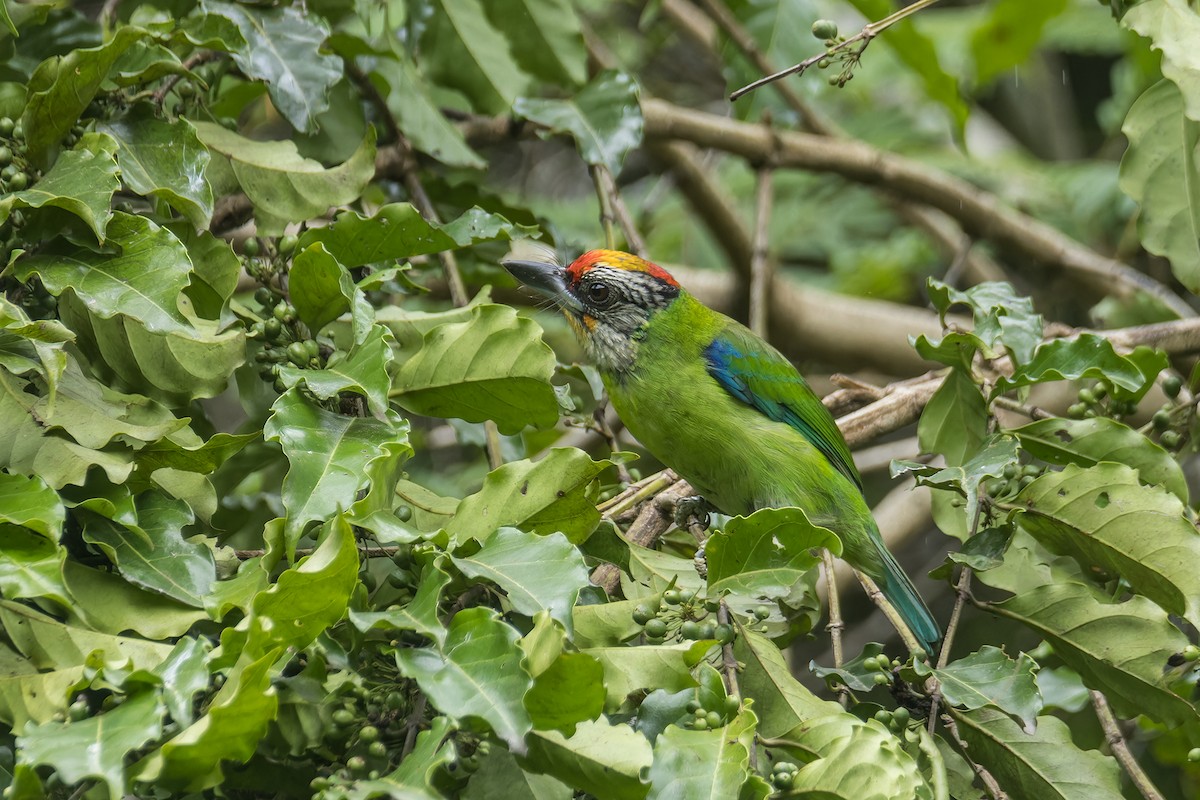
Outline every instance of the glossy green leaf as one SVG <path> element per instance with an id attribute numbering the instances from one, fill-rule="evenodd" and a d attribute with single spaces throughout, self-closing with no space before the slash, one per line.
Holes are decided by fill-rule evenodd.
<path id="1" fill-rule="evenodd" d="M 204 174 L 211 158 L 191 126 L 185 120 L 165 121 L 155 116 L 143 105 L 126 116 L 100 124 L 98 130 L 109 135 L 117 144 L 116 159 L 121 171 L 121 178 L 131 190 L 143 196 L 160 198 L 185 217 L 196 228 L 207 228 L 211 220 L 214 201 L 212 190 Z"/>
<path id="2" fill-rule="evenodd" d="M 548 775 L 533 774 L 522 769 L 511 754 L 501 749 L 493 749 L 481 761 L 480 766 L 471 777 L 462 796 L 463 800 L 570 800 L 575 795 L 572 789 L 555 778 Z"/>
<path id="3" fill-rule="evenodd" d="M 956 305 L 964 305 L 971 310 L 975 335 L 991 353 L 1006 349 L 1015 363 L 1024 364 L 1030 360 L 1043 337 L 1043 318 L 1033 310 L 1032 299 L 1018 294 L 1011 284 L 1004 282 L 984 282 L 961 291 L 931 278 L 927 285 L 931 301 L 945 324 L 949 310 Z M 957 334 L 949 334 L 945 339 L 950 339 Z M 969 360 L 963 366 L 970 367 Z"/>
<path id="4" fill-rule="evenodd" d="M 562 533 L 556 532 L 540 535 L 511 527 L 501 527 L 483 542 L 483 547 L 471 556 L 453 556 L 454 565 L 465 575 L 474 578 L 486 578 L 502 588 L 515 611 L 531 617 L 544 609 L 566 629 L 569 636 L 572 631 L 572 609 L 582 588 L 588 585 L 589 572 L 580 553 Z M 554 570 L 546 570 L 545 564 L 555 564 Z"/>
<path id="5" fill-rule="evenodd" d="M 1017 438 L 1007 433 L 994 435 L 968 460 L 960 466 L 951 466 L 940 469 L 919 462 L 894 460 L 890 471 L 893 478 L 906 474 L 914 474 L 919 485 L 927 485 L 935 488 L 951 490 L 966 497 L 965 513 L 968 520 L 973 519 L 979 504 L 979 492 L 982 482 L 988 478 L 1001 477 L 1006 466 L 1018 463 L 1019 451 Z"/>
<path id="6" fill-rule="evenodd" d="M 294 546 L 309 521 L 327 519 L 340 510 L 349 509 L 365 480 L 364 468 L 378 453 L 382 442 L 399 442 L 407 444 L 408 424 L 390 411 L 387 421 L 350 417 L 330 412 L 308 403 L 296 388 L 280 396 L 272 407 L 273 413 L 264 426 L 266 440 L 279 442 L 289 460 L 290 468 L 283 484 L 283 502 L 288 511 L 286 530 L 290 549 Z"/>
<path id="7" fill-rule="evenodd" d="M 822 667 L 811 661 L 809 667 L 815 675 L 824 679 L 831 689 L 840 684 L 856 691 L 872 691 L 876 686 L 872 678 L 879 672 L 874 659 L 885 651 L 883 645 L 875 642 L 865 644 L 859 655 L 843 663 L 841 667 Z M 866 662 L 869 658 L 871 665 L 867 667 Z"/>
<path id="8" fill-rule="evenodd" d="M 563 533 L 572 544 L 585 540 L 599 521 L 599 513 L 595 509 L 598 488 L 595 479 L 611 464 L 607 461 L 594 461 L 583 451 L 572 448 L 553 448 L 539 461 L 523 460 L 508 463 L 488 474 L 480 491 L 464 499 L 459 505 L 454 517 L 445 527 L 459 542 L 469 538 L 484 539 L 494 530 L 503 526 L 512 526 L 543 535 L 558 531 Z"/>
<path id="9" fill-rule="evenodd" d="M 325 326 L 350 309 L 350 299 L 346 296 L 343 286 L 351 280 L 345 267 L 319 243 L 302 249 L 295 255 L 289 271 L 289 298 L 295 307 L 298 315 L 314 334 L 320 332 Z"/>
<path id="10" fill-rule="evenodd" d="M 551 775 L 570 786 L 576 787 L 601 800 L 640 800 L 645 797 L 648 788 L 641 778 L 642 772 L 651 765 L 653 756 L 650 742 L 626 724 L 612 724 L 603 719 L 597 721 L 581 723 L 572 737 L 565 737 L 557 731 L 535 731 L 528 737 L 528 756 L 519 762 L 528 770 Z"/>
<path id="11" fill-rule="evenodd" d="M 715 643 L 710 640 L 657 645 L 598 647 L 586 648 L 583 652 L 599 661 L 603 667 L 607 709 L 612 710 L 618 708 L 632 692 L 645 689 L 661 688 L 667 691 L 677 691 L 695 686 L 697 682 L 691 672 Z"/>
<path id="12" fill-rule="evenodd" d="M 48 487 L 42 479 L 18 474 L 0 474 L 0 520 L 30 529 L 53 541 L 58 541 L 65 518 L 65 510 L 58 494 Z"/>
<path id="13" fill-rule="evenodd" d="M 485 608 L 468 608 L 453 615 L 444 644 L 427 648 L 403 649 L 396 651 L 396 661 L 402 675 L 416 681 L 435 707 L 452 716 L 482 719 L 512 752 L 522 754 L 526 751 L 525 736 L 532 728 L 532 722 L 521 701 L 533 682 L 521 664 L 522 652 L 517 645 L 518 634 L 513 628 L 501 621 L 493 610 Z"/>
<path id="14" fill-rule="evenodd" d="M 1192 292 L 1200 291 L 1200 167 L 1196 163 L 1195 150 L 1200 140 L 1200 122 L 1185 115 L 1185 98 L 1176 84 L 1162 79 L 1143 93 L 1131 107 L 1121 128 L 1130 142 L 1120 166 L 1120 188 L 1141 206 L 1137 219 L 1141 242 L 1148 251 L 1168 259 L 1177 278 Z M 1196 109 L 1200 114 L 1200 91 L 1196 91 Z M 1154 0 L 1142 6 L 1168 5 Z M 1197 16 L 1189 9 L 1181 12 L 1192 18 Z M 1193 78 L 1193 82 L 1200 85 L 1200 79 Z"/>
<path id="15" fill-rule="evenodd" d="M 450 166 L 482 168 L 487 164 L 465 141 L 461 132 L 443 114 L 431 94 L 432 87 L 406 54 L 401 53 L 392 58 L 381 60 L 376 66 L 376 74 L 386 81 L 390 90 L 384 93 L 389 110 L 394 114 L 401 128 L 416 149 Z"/>
<path id="16" fill-rule="evenodd" d="M 198 231 L 193 229 L 190 222 L 181 221 L 169 226 L 188 250 L 193 266 L 192 280 L 186 291 L 196 315 L 205 320 L 223 321 L 243 270 L 242 260 L 233 252 L 229 242 L 210 233 L 206 230 Z"/>
<path id="17" fill-rule="evenodd" d="M 62 607 L 70 607 L 69 592 L 63 583 L 61 573 L 66 551 L 54 542 L 26 528 L 0 523 L 0 596 L 11 599 L 30 599 L 43 598 L 57 602 Z"/>
<path id="18" fill-rule="evenodd" d="M 450 576 L 436 560 L 427 564 L 422 571 L 417 589 L 412 600 L 403 606 L 382 611 L 362 611 L 351 609 L 348 616 L 352 625 L 363 633 L 373 629 L 411 630 L 441 644 L 445 643 L 446 629 L 438 615 L 442 592 L 450 580 Z"/>
<path id="19" fill-rule="evenodd" d="M 128 755 L 161 736 L 165 709 L 157 693 L 147 692 L 127 700 L 116 708 L 81 721 L 69 723 L 50 722 L 28 730 L 18 738 L 17 748 L 22 763 L 32 766 L 51 765 L 66 783 L 76 783 L 88 778 L 95 778 L 106 786 L 109 800 L 119 800 L 126 795 L 130 786 L 125 765 Z"/>
<path id="20" fill-rule="evenodd" d="M 355 393 L 365 398 L 369 409 L 377 419 L 387 420 L 388 394 L 391 384 L 388 368 L 392 361 L 392 336 L 385 326 L 374 324 L 365 342 L 353 346 L 349 351 L 337 350 L 323 369 L 301 369 L 286 365 L 280 369 L 280 377 L 289 388 L 303 382 L 318 399 L 334 399 L 344 392 Z"/>
<path id="21" fill-rule="evenodd" d="M 582 653 L 563 652 L 553 661 L 550 666 L 535 677 L 533 687 L 525 694 L 524 705 L 530 715 L 534 728 L 540 730 L 556 730 L 569 737 L 575 733 L 578 723 L 599 718 L 603 711 L 605 702 L 604 673 L 603 666 L 592 656 Z"/>
<path id="22" fill-rule="evenodd" d="M 1081 676 L 1085 684 L 1104 693 L 1119 712 L 1131 717 L 1141 714 L 1165 723 L 1174 725 L 1196 720 L 1198 715 L 1194 706 L 1171 691 L 1163 670 L 1171 655 L 1182 650 L 1187 641 L 1162 610 L 1148 600 L 1136 596 L 1122 603 L 1108 603 L 1098 598 L 1095 591 L 1079 583 L 1064 581 L 1027 590 L 992 607 L 1000 614 L 1025 624 L 1051 643 L 1057 656 Z"/>
<path id="23" fill-rule="evenodd" d="M 328 91 L 343 75 L 342 65 L 338 57 L 320 51 L 329 32 L 321 15 L 309 14 L 297 7 L 261 8 L 252 9 L 218 0 L 208 0 L 203 4 L 207 13 L 225 17 L 234 23 L 246 44 L 232 51 L 233 58 L 244 74 L 266 84 L 275 108 L 300 132 L 310 132 L 315 128 L 317 116 L 328 108 Z"/>
<path id="24" fill-rule="evenodd" d="M 194 700 L 197 694 L 209 688 L 211 679 L 207 662 L 213 644 L 205 637 L 183 637 L 164 660 L 154 668 L 154 673 L 162 678 L 162 688 L 163 700 L 172 719 L 182 725 L 187 725 L 194 721 L 197 712 Z"/>
<path id="25" fill-rule="evenodd" d="M 729 798 L 738 796 L 750 773 L 750 750 L 756 746 L 754 739 L 754 716 L 751 711 L 740 715 L 729 725 L 713 730 L 696 731 L 670 725 L 656 740 L 655 757 L 647 773 L 650 784 L 649 798 L 656 800 L 671 798 Z"/>
<path id="26" fill-rule="evenodd" d="M 820 562 L 819 548 L 826 548 L 838 556 L 842 551 L 842 543 L 833 532 L 813 524 L 800 508 L 761 509 L 747 517 L 735 517 L 707 540 L 705 551 L 708 567 L 708 586 L 711 595 L 730 592 L 758 598 L 777 599 L 789 597 L 802 576 Z"/>
<path id="27" fill-rule="evenodd" d="M 987 644 L 977 651 L 935 670 L 923 662 L 915 660 L 914 669 L 922 678 L 932 675 L 937 678 L 944 700 L 952 706 L 973 710 L 987 706 L 993 706 L 1021 721 L 1026 732 L 1031 732 L 1043 704 L 1035 678 L 1038 665 L 1027 655 L 1021 652 L 1015 661 L 1000 649 Z"/>
<path id="28" fill-rule="evenodd" d="M 1014 372 L 1013 376 L 1000 376 L 993 391 L 993 397 L 1014 388 L 1055 380 L 1104 379 L 1111 385 L 1113 397 L 1127 400 L 1138 400 L 1148 391 L 1155 378 L 1167 365 L 1167 357 L 1165 353 L 1140 346 L 1127 355 L 1119 355 L 1107 339 L 1096 334 L 1083 333 L 1072 339 L 1054 339 L 1039 346 L 1032 360 Z"/>
<path id="29" fill-rule="evenodd" d="M 1058 418 L 1039 420 L 1012 430 L 1019 439 L 1023 449 L 1035 457 L 1052 464 L 1061 465 L 1073 464 L 1080 467 L 1092 467 L 1103 461 L 1119 463 L 1137 470 L 1140 482 L 1148 486 L 1161 486 L 1186 502 L 1188 498 L 1187 483 L 1179 463 L 1159 445 L 1132 428 L 1106 417 L 1096 417 L 1091 419 L 1077 420 Z"/>
<path id="30" fill-rule="evenodd" d="M 117 176 L 119 163 L 114 157 L 117 147 L 113 139 L 105 135 L 86 135 L 75 149 L 62 153 L 51 168 L 28 189 L 9 194 L 0 201 L 0 224 L 7 220 L 13 211 L 19 208 L 60 208 L 78 217 L 93 231 L 100 242 L 105 241 L 107 225 L 112 216 L 110 206 L 114 193 L 120 189 L 121 183 Z"/>
<path id="31" fill-rule="evenodd" d="M 75 603 L 69 610 L 71 623 L 114 635 L 131 631 L 150 639 L 160 640 L 182 636 L 207 615 L 203 611 L 158 593 L 145 590 L 106 570 L 94 569 L 68 559 L 63 562 L 62 574 L 64 583 Z"/>
<path id="32" fill-rule="evenodd" d="M 513 56 L 524 71 L 537 78 L 556 85 L 580 85 L 587 79 L 587 54 L 580 28 L 579 18 L 568 0 L 491 0 L 484 5 L 489 21 L 503 34 L 510 44 Z"/>
<path id="33" fill-rule="evenodd" d="M 1194 567 L 1200 563 L 1200 536 L 1183 503 L 1176 496 L 1160 488 L 1141 485 L 1136 472 L 1125 465 L 1105 462 L 1087 469 L 1068 464 L 1061 472 L 1048 472 L 1021 491 L 1013 501 L 1022 510 L 1019 519 L 1021 526 L 1054 552 L 1072 556 L 1085 568 L 1095 568 L 1124 577 L 1134 591 L 1144 595 L 1171 612 L 1200 623 L 1200 575 Z"/>
<path id="34" fill-rule="evenodd" d="M 1186 0 L 1146 0 L 1128 9 L 1121 20 L 1123 26 L 1151 40 L 1152 47 L 1162 53 L 1162 74 L 1177 85 L 1183 94 L 1187 117 L 1200 122 L 1200 83 L 1197 79 L 1197 73 L 1200 69 L 1200 57 L 1193 45 L 1195 36 L 1200 35 L 1200 18 Z"/>
<path id="35" fill-rule="evenodd" d="M 211 438 L 194 446 L 173 440 L 169 435 L 138 450 L 136 456 L 136 466 L 139 474 L 149 475 L 160 469 L 169 469 L 206 474 L 216 471 L 218 467 L 240 451 L 246 446 L 260 437 L 259 433 L 236 434 L 216 433 Z"/>
<path id="36" fill-rule="evenodd" d="M 421 40 L 422 64 L 437 84 L 456 89 L 468 98 L 476 110 L 486 113 L 506 113 L 530 81 L 515 62 L 508 40 L 489 22 L 481 0 L 434 0 L 429 21 Z"/>
<path id="37" fill-rule="evenodd" d="M 260 213 L 266 215 L 267 228 L 260 224 L 260 233 L 269 234 L 281 231 L 283 223 L 307 221 L 326 212 L 330 207 L 349 203 L 358 198 L 374 174 L 375 134 L 373 128 L 353 155 L 339 166 L 327 169 L 318 162 L 301 156 L 292 141 L 255 141 L 241 136 L 214 123 L 192 122 L 202 143 L 212 151 L 227 157 L 238 183 Z"/>
<path id="38" fill-rule="evenodd" d="M 628 152 L 641 143 L 643 122 L 638 99 L 638 85 L 625 73 L 610 71 L 600 74 L 570 100 L 556 100 L 521 98 L 512 106 L 515 113 L 548 128 L 552 132 L 569 134 L 576 140 L 581 156 L 590 164 L 606 166 L 614 175 L 619 172 Z"/>
<path id="39" fill-rule="evenodd" d="M 474 423 L 493 419 L 502 434 L 513 435 L 529 424 L 544 428 L 554 425 L 558 418 L 558 403 L 550 382 L 556 360 L 552 350 L 542 341 L 540 328 L 534 321 L 518 316 L 511 307 L 488 304 L 474 307 L 468 321 L 443 324 L 426 333 L 421 349 L 399 367 L 393 383 L 393 396 L 399 404 L 413 413 L 439 417 L 457 417 Z"/>
<path id="40" fill-rule="evenodd" d="M 66 366 L 67 358 L 63 345 L 75 339 L 75 333 L 56 320 L 32 320 L 24 310 L 4 298 L 0 298 L 0 367 L 15 375 L 23 375 L 32 371 L 39 372 L 46 385 L 48 397 L 52 405 L 56 394 L 58 382 Z"/>
<path id="41" fill-rule="evenodd" d="M 986 402 L 980 390 L 967 371 L 952 368 L 925 408 L 918 424 L 918 436 L 921 452 L 942 455 L 949 466 L 958 466 L 974 455 L 987 436 L 988 411 Z"/>
<path id="42" fill-rule="evenodd" d="M 960 734 L 968 746 L 971 757 L 987 768 L 1010 796 L 1057 800 L 1118 800 L 1123 796 L 1120 790 L 1119 770 L 1114 760 L 1095 751 L 1081 751 L 1073 742 L 1070 729 L 1062 720 L 1051 716 L 1038 717 L 1035 734 L 1026 733 L 1006 715 L 992 708 L 983 708 L 973 711 L 953 712 Z"/>
<path id="43" fill-rule="evenodd" d="M 1024 64 L 1041 41 L 1045 24 L 1064 12 L 1069 4 L 1069 0 L 1001 0 L 990 7 L 983 24 L 976 28 L 971 35 L 971 52 L 975 62 L 976 78 L 979 84 L 986 85 L 1002 73 Z"/>
<path id="44" fill-rule="evenodd" d="M 179 299 L 190 279 L 191 263 L 184 245 L 169 231 L 141 216 L 115 212 L 107 227 L 108 244 L 117 252 L 98 253 L 89 248 L 70 248 L 57 252 L 42 251 L 38 255 L 20 259 L 12 266 L 13 274 L 23 281 L 36 273 L 55 296 L 70 289 L 91 312 L 105 319 L 124 314 L 136 319 L 150 331 L 188 334 L 193 330 L 191 321 L 180 312 Z"/>

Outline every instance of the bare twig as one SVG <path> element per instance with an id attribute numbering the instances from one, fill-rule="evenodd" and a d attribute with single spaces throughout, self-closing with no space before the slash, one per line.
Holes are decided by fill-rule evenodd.
<path id="1" fill-rule="evenodd" d="M 769 301 L 769 291 L 773 278 L 772 262 L 769 257 L 769 228 L 773 194 L 773 168 L 769 165 L 765 165 L 758 170 L 756 198 L 756 220 L 750 268 L 750 289 L 749 316 L 750 328 L 760 336 L 766 337 Z"/>
<path id="2" fill-rule="evenodd" d="M 856 569 L 854 573 L 870 599 L 884 614 L 900 636 L 903 643 L 910 652 L 924 649 L 893 606 L 885 597 L 875 582 L 868 576 Z"/>
<path id="3" fill-rule="evenodd" d="M 621 449 L 617 437 L 607 418 L 608 407 L 609 403 L 607 393 L 605 393 L 593 412 L 593 418 L 597 429 L 606 441 L 611 452 L 617 452 Z M 633 482 L 630 474 L 624 463 L 619 462 L 615 465 L 619 481 L 626 487 Z"/>
<path id="4" fill-rule="evenodd" d="M 980 779 L 992 800 L 1009 800 L 1008 796 L 1000 787 L 998 783 L 988 770 L 978 763 L 969 755 L 967 743 L 963 740 L 958 730 L 956 723 L 950 715 L 946 714 L 941 716 L 944 727 L 956 744 L 960 753 L 975 772 Z"/>
<path id="5" fill-rule="evenodd" d="M 1105 696 L 1100 691 L 1090 690 L 1090 696 L 1097 715 L 1113 755 L 1129 777 L 1131 781 L 1145 800 L 1163 800 L 1163 796 L 1136 760 L 1131 752 Z"/>
<path id="6" fill-rule="evenodd" d="M 615 219 L 613 215 L 611 198 L 602 177 L 602 173 L 605 168 L 601 165 L 591 165 L 589 169 L 593 182 L 598 202 L 601 225 L 604 235 L 606 249 L 616 249 L 617 245 L 614 225 Z"/>
<path id="7" fill-rule="evenodd" d="M 601 166 L 600 179 L 606 193 L 611 199 L 612 211 L 625 239 L 628 250 L 643 258 L 648 257 L 648 250 L 619 191 L 614 177 L 608 168 Z"/>
<path id="8" fill-rule="evenodd" d="M 826 549 L 822 549 L 822 560 L 821 567 L 827 590 L 827 600 L 829 608 L 826 630 L 830 633 L 833 657 L 835 668 L 840 668 L 844 662 L 844 657 L 842 635 L 845 625 L 841 615 L 840 603 L 835 566 L 832 554 Z M 848 708 L 850 700 L 849 688 L 839 681 L 835 689 L 839 702 L 843 708 Z"/>
<path id="9" fill-rule="evenodd" d="M 401 760 L 411 753 L 415 744 L 416 737 L 424 718 L 427 702 L 427 697 L 423 694 L 418 694 L 413 709 L 405 723 L 406 733 L 401 755 Z"/>
<path id="10" fill-rule="evenodd" d="M 678 481 L 656 496 L 652 502 L 645 503 L 640 513 L 626 533 L 626 537 L 631 543 L 645 547 L 653 547 L 657 542 L 659 537 L 668 530 L 674 520 L 673 509 L 680 499 L 694 495 L 694 489 L 685 481 Z M 610 596 L 614 595 L 620 584 L 620 569 L 612 564 L 602 564 L 594 569 L 591 575 L 591 583 L 603 587 Z"/>
<path id="11" fill-rule="evenodd" d="M 857 59 L 875 37 L 891 26 L 911 15 L 939 1 L 937 0 L 917 0 L 911 4 L 878 21 L 866 25 L 860 32 L 793 66 L 762 78 L 737 90 L 729 95 L 732 101 L 762 86 L 779 80 L 793 74 L 801 74 L 822 59 L 844 50 L 852 49 L 852 58 Z"/>

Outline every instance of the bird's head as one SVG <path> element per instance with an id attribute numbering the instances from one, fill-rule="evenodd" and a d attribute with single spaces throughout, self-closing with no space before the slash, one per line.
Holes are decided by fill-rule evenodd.
<path id="1" fill-rule="evenodd" d="M 504 260 L 503 264 L 519 281 L 554 301 L 565 316 L 590 357 L 601 369 L 622 373 L 633 365 L 640 333 L 655 314 L 667 308 L 680 294 L 681 290 L 676 280 L 662 268 L 635 255 L 614 250 L 591 250 L 566 267 L 537 260 Z"/>

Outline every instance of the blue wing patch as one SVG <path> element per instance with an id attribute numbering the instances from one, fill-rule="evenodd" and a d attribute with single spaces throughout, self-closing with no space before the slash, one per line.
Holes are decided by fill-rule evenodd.
<path id="1" fill-rule="evenodd" d="M 816 396 L 812 395 L 816 413 L 823 415 L 821 420 L 808 421 L 784 400 L 778 399 L 781 395 L 812 392 L 803 378 L 788 361 L 771 350 L 761 356 L 747 355 L 734 342 L 719 336 L 704 351 L 709 373 L 728 392 L 772 420 L 786 424 L 799 432 L 841 473 L 862 490 L 862 481 L 836 424 Z M 764 356 L 770 363 L 763 364 Z"/>

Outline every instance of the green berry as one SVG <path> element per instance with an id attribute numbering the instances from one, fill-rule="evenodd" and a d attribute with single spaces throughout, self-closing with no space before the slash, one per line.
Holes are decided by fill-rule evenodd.
<path id="1" fill-rule="evenodd" d="M 1003 478 L 1010 480 L 1017 476 L 1019 467 L 1015 464 L 1009 464 L 1004 467 L 1003 474 Z"/>
<path id="2" fill-rule="evenodd" d="M 1163 447 L 1170 449 L 1178 448 L 1181 442 L 1181 436 L 1175 431 L 1169 430 L 1162 433 L 1160 437 L 1160 441 Z"/>
<path id="3" fill-rule="evenodd" d="M 691 727 L 695 730 L 707 730 L 709 726 L 705 717 L 698 717 L 692 720 Z"/>
<path id="4" fill-rule="evenodd" d="M 22 140 L 25 138 L 23 124 L 21 121 L 17 121 L 12 131 L 12 137 L 15 139 Z"/>
<path id="5" fill-rule="evenodd" d="M 181 81 L 176 85 L 175 90 L 179 97 L 184 98 L 189 98 L 194 96 L 196 92 L 196 87 L 190 81 Z"/>
<path id="6" fill-rule="evenodd" d="M 669 589 L 663 593 L 663 601 L 668 605 L 679 605 L 682 599 L 682 596 L 679 590 L 673 589 Z"/>
<path id="7" fill-rule="evenodd" d="M 1085 414 L 1089 410 L 1085 404 L 1077 403 L 1068 407 L 1067 412 L 1068 416 L 1074 419 L 1080 419 L 1084 418 Z"/>
<path id="8" fill-rule="evenodd" d="M 717 728 L 723 726 L 723 720 L 721 714 L 715 711 L 708 711 L 705 716 L 705 720 L 709 728 Z"/>
<path id="9" fill-rule="evenodd" d="M 313 339 L 308 339 L 303 342 L 306 352 L 310 360 L 313 359 L 318 358 L 320 354 L 320 347 L 317 341 Z"/>
<path id="10" fill-rule="evenodd" d="M 1078 396 L 1079 403 L 1092 404 L 1096 403 L 1097 398 L 1093 391 L 1087 388 L 1079 389 Z"/>
<path id="11" fill-rule="evenodd" d="M 1195 645 L 1189 644 L 1184 649 L 1182 652 L 1183 658 L 1188 661 L 1195 661 L 1200 660 L 1200 648 Z"/>
<path id="12" fill-rule="evenodd" d="M 885 673 L 879 672 L 874 675 L 873 680 L 876 685 L 887 685 L 891 683 L 891 677 Z"/>
<path id="13" fill-rule="evenodd" d="M 1100 399 L 1104 398 L 1109 392 L 1109 387 L 1107 383 L 1103 381 L 1099 381 L 1092 387 L 1092 391 L 1097 398 Z"/>
<path id="14" fill-rule="evenodd" d="M 1187 755 L 1187 760 L 1190 762 L 1200 762 L 1200 747 L 1190 749 Z"/>
<path id="15" fill-rule="evenodd" d="M 707 713 L 707 709 L 701 707 L 697 701 L 695 704 L 696 706 L 692 712 L 694 716 L 701 719 L 705 717 Z"/>
<path id="16" fill-rule="evenodd" d="M 897 725 L 904 727 L 909 721 L 911 717 L 911 712 L 906 708 L 902 707 L 895 710 L 892 715 Z"/>
<path id="17" fill-rule="evenodd" d="M 386 756 L 388 751 L 387 746 L 383 741 L 372 741 L 368 747 L 368 753 L 373 756 L 379 758 Z"/>
<path id="18" fill-rule="evenodd" d="M 294 319 L 295 310 L 288 302 L 282 302 L 275 306 L 272 313 L 276 319 L 282 322 L 285 321 L 288 316 L 292 316 Z"/>
<path id="19" fill-rule="evenodd" d="M 73 702 L 68 709 L 68 718 L 72 721 L 81 721 L 90 715 L 90 706 L 87 700 L 81 697 Z"/>
<path id="20" fill-rule="evenodd" d="M 298 237 L 289 234 L 280 238 L 277 245 L 278 252 L 282 255 L 290 255 L 295 249 L 298 243 Z"/>
<path id="21" fill-rule="evenodd" d="M 246 239 L 243 245 L 243 254 L 252 258 L 258 256 L 260 252 L 260 244 L 257 238 L 251 237 Z"/>
<path id="22" fill-rule="evenodd" d="M 890 726 L 893 720 L 893 714 L 885 709 L 881 709 L 873 715 L 873 719 L 886 726 Z"/>
<path id="23" fill-rule="evenodd" d="M 1171 413 L 1166 409 L 1160 409 L 1152 416 L 1152 422 L 1155 429 L 1160 431 L 1164 431 L 1170 427 L 1171 421 Z"/>
<path id="24" fill-rule="evenodd" d="M 396 508 L 394 513 L 397 519 L 403 522 L 409 521 L 412 517 L 412 508 L 407 505 L 401 505 Z"/>
<path id="25" fill-rule="evenodd" d="M 29 181 L 28 175 L 23 172 L 17 172 L 8 182 L 8 187 L 10 191 L 21 191 L 28 187 Z"/>
<path id="26" fill-rule="evenodd" d="M 349 770 L 356 773 L 364 772 L 367 767 L 367 761 L 361 756 L 353 756 L 347 760 L 346 765 Z"/>
<path id="27" fill-rule="evenodd" d="M 644 626 L 645 634 L 651 638 L 663 638 L 667 632 L 667 623 L 663 620 L 656 617 L 647 621 Z"/>
<path id="28" fill-rule="evenodd" d="M 406 570 L 401 570 L 387 574 L 387 583 L 394 588 L 400 589 L 409 586 L 413 583 L 413 578 L 412 574 Z"/>
<path id="29" fill-rule="evenodd" d="M 755 608 L 753 612 L 755 617 L 760 620 L 766 620 L 771 614 L 770 608 L 764 605 L 760 605 Z"/>
<path id="30" fill-rule="evenodd" d="M 287 351 L 288 359 L 294 364 L 299 367 L 305 366 L 308 362 L 308 358 L 307 350 L 302 342 L 294 342 L 288 346 Z"/>
<path id="31" fill-rule="evenodd" d="M 386 697 L 385 702 L 386 707 L 393 711 L 402 709 L 405 705 L 404 695 L 398 691 L 390 691 Z"/>
<path id="32" fill-rule="evenodd" d="M 654 613 L 646 605 L 638 605 L 631 614 L 632 619 L 635 623 L 643 626 L 651 619 L 655 617 Z"/>
<path id="33" fill-rule="evenodd" d="M 14 120 L 8 117 L 0 118 L 0 136 L 8 137 L 13 134 L 15 126 Z"/>
<path id="34" fill-rule="evenodd" d="M 1165 394 L 1172 399 L 1176 398 L 1180 394 L 1182 387 L 1182 381 L 1179 376 L 1174 375 L 1170 375 L 1163 380 L 1162 387 Z"/>
<path id="35" fill-rule="evenodd" d="M 688 713 L 694 714 L 701 709 L 698 701 L 693 699 L 688 701 L 685 708 Z"/>
<path id="36" fill-rule="evenodd" d="M 734 628 L 730 625 L 724 623 L 716 626 L 713 638 L 723 645 L 731 644 L 735 637 L 735 633 Z"/>
<path id="37" fill-rule="evenodd" d="M 1036 477 L 1040 476 L 1044 470 L 1036 465 L 1030 464 L 1024 466 L 1021 472 L 1022 476 Z"/>
<path id="38" fill-rule="evenodd" d="M 729 714 L 736 714 L 740 708 L 741 704 L 739 698 L 736 696 L 730 695 L 725 698 L 724 704 L 726 713 Z"/>
<path id="39" fill-rule="evenodd" d="M 838 35 L 838 27 L 835 22 L 827 19 L 819 19 L 813 23 L 811 29 L 812 35 L 819 40 L 824 40 L 835 39 Z"/>
<path id="40" fill-rule="evenodd" d="M 380 732 L 378 728 L 372 725 L 368 725 L 359 730 L 359 740 L 366 743 L 374 742 L 380 738 Z"/>
<path id="41" fill-rule="evenodd" d="M 702 638 L 702 629 L 699 623 L 689 620 L 682 623 L 680 630 L 680 636 L 685 639 L 694 640 Z"/>
<path id="42" fill-rule="evenodd" d="M 1026 475 L 1020 478 L 1019 483 L 1020 488 L 1023 489 L 1033 483 L 1036 479 L 1034 476 Z"/>
<path id="43" fill-rule="evenodd" d="M 353 723 L 355 719 L 354 713 L 348 709 L 342 708 L 333 712 L 332 717 L 333 722 L 338 725 L 343 726 L 349 725 Z"/>
<path id="44" fill-rule="evenodd" d="M 287 384 L 280 378 L 278 378 L 273 381 L 272 387 L 276 392 L 281 394 L 287 391 Z"/>
<path id="45" fill-rule="evenodd" d="M 271 341 L 278 341 L 281 335 L 283 330 L 281 321 L 273 317 L 266 319 L 263 323 L 264 337 Z"/>
<path id="46" fill-rule="evenodd" d="M 265 287 L 261 287 L 255 290 L 254 298 L 259 304 L 265 307 L 272 306 L 276 300 L 276 295 L 267 288 Z"/>
<path id="47" fill-rule="evenodd" d="M 772 784 L 778 789 L 783 790 L 790 789 L 793 785 L 795 777 L 793 772 L 788 771 L 774 772 L 771 778 Z"/>
<path id="48" fill-rule="evenodd" d="M 6 166 L 12 163 L 13 159 L 13 152 L 8 146 L 0 146 L 0 166 Z"/>

